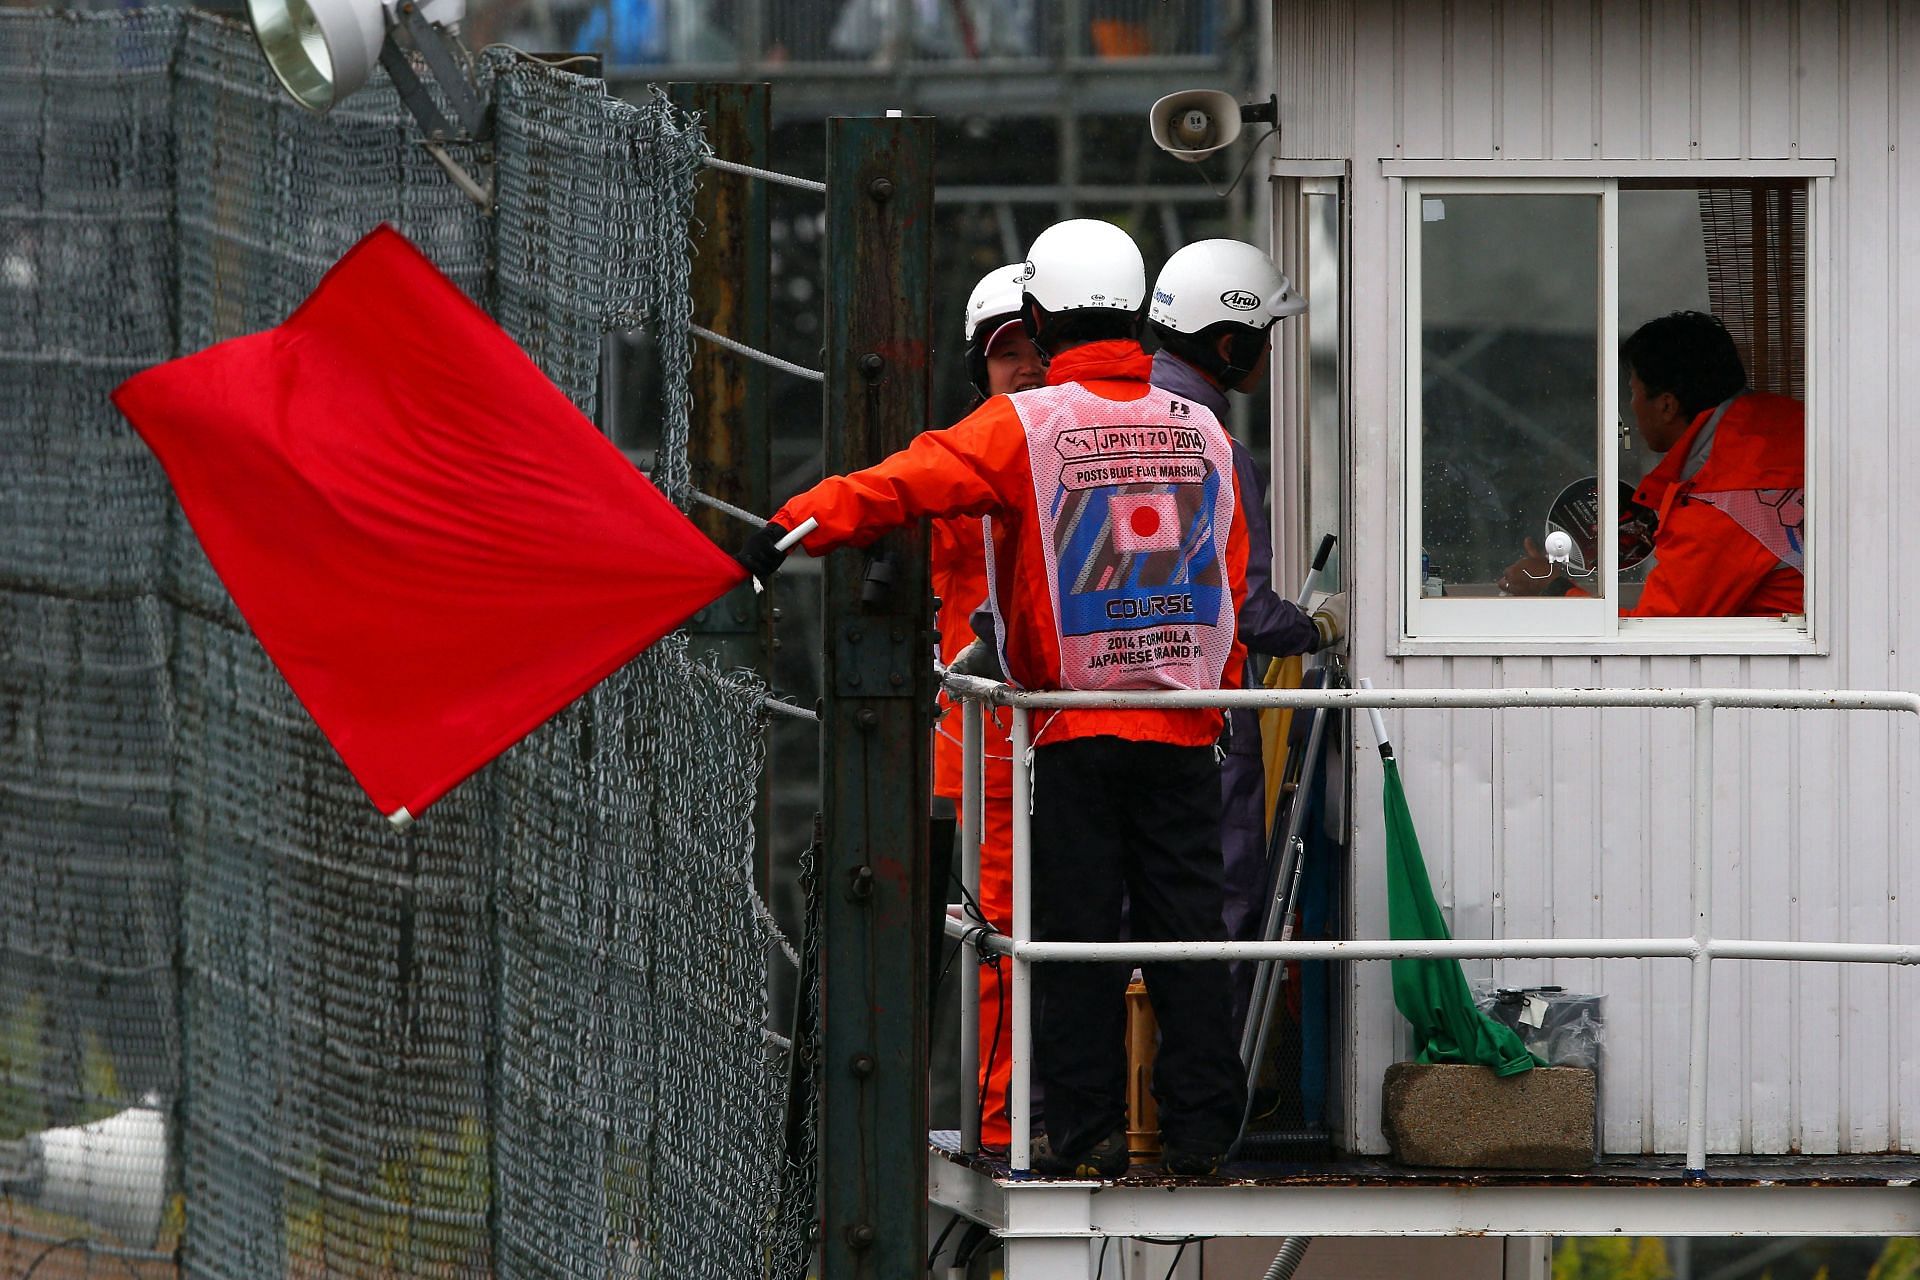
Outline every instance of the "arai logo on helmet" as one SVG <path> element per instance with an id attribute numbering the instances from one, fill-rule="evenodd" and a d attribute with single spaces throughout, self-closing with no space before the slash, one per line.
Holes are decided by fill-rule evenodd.
<path id="1" fill-rule="evenodd" d="M 1260 307 L 1260 299 L 1249 291 L 1241 290 L 1232 290 L 1221 294 L 1220 301 L 1226 306 L 1237 311 L 1251 311 Z"/>
<path id="2" fill-rule="evenodd" d="M 1021 275 L 1016 280 L 1022 283 L 1032 280 L 1036 273 L 1035 266 L 1032 260 L 1027 260 L 1024 264 L 1024 269 Z"/>

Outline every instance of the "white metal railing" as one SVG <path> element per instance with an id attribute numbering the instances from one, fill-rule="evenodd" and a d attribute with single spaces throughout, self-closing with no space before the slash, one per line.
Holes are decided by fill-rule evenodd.
<path id="1" fill-rule="evenodd" d="M 1786 941 L 1716 938 L 1711 930 L 1714 720 L 1718 708 L 1903 712 L 1920 715 L 1920 694 L 1897 691 L 1827 691 L 1712 688 L 1318 689 L 1092 693 L 1017 690 L 999 682 L 949 673 L 945 688 L 963 707 L 962 883 L 977 901 L 982 823 L 983 705 L 1012 707 L 1012 932 L 1004 936 L 950 916 L 946 929 L 968 945 L 1008 957 L 1011 1031 L 1010 1166 L 1017 1174 L 1028 1169 L 1031 1122 L 1031 965 L 1037 962 L 1271 959 L 1522 958 L 1685 958 L 1691 963 L 1685 1168 L 1695 1177 L 1705 1174 L 1708 1041 L 1711 966 L 1716 959 L 1920 964 L 1920 945 Z M 1692 710 L 1691 936 L 1659 938 L 1578 938 L 1105 943 L 1035 941 L 1030 900 L 1030 713 L 1071 708 L 1197 708 L 1384 709 L 1644 708 Z M 961 1079 L 978 1081 L 978 965 L 962 965 Z M 978 1111 L 963 1107 L 962 1149 L 978 1148 Z"/>

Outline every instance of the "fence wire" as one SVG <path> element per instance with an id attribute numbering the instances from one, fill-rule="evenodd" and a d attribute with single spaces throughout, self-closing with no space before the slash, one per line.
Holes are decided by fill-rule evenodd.
<path id="1" fill-rule="evenodd" d="M 156 599 L 171 504 L 164 480 L 105 398 L 124 376 L 174 352 L 170 67 L 181 18 L 157 12 L 113 19 L 0 14 L 0 892 L 0 1168 L 32 1178 L 33 1166 L 13 1139 L 49 1128 L 96 1122 L 134 1106 L 146 1092 L 178 1096 L 181 1028 L 174 960 L 182 907 L 177 846 L 167 819 L 172 787 L 172 715 L 168 668 L 170 613 Z M 116 1213 L 112 1187 L 97 1196 L 99 1217 L 138 1240 L 80 1227 L 42 1202 L 0 1197 L 0 1274 L 60 1277 L 116 1272 L 166 1276 L 177 1229 L 153 1215 Z M 91 1248 L 123 1247 L 126 1265 Z"/>
<path id="2" fill-rule="evenodd" d="M 163 475 L 105 398 L 134 369 L 281 321 L 340 253 L 380 220 L 394 222 L 505 325 L 578 405 L 593 412 L 602 333 L 646 325 L 662 347 L 666 417 L 656 479 L 683 504 L 687 497 L 688 218 L 704 144 L 695 124 L 662 101 L 624 104 L 590 81 L 494 55 L 482 67 L 498 113 L 498 215 L 489 221 L 444 178 L 383 78 L 322 119 L 287 104 L 242 26 L 170 9 L 97 16 L 0 11 L 0 520 L 0 996 L 0 1274 L 20 1274 L 49 1246 L 38 1275 L 337 1276 L 737 1276 L 763 1274 L 793 1251 L 781 1209 L 784 1055 L 766 1029 L 771 926 L 751 887 L 752 799 L 764 749 L 765 687 L 693 662 L 672 638 L 599 687 L 399 837 L 373 812 L 246 630 L 172 502 Z M 162 1160 L 130 1161 L 112 1121 L 81 1144 L 112 1165 L 60 1202 L 48 1193 L 41 1130 L 143 1112 L 145 1098 L 166 1118 Z"/>

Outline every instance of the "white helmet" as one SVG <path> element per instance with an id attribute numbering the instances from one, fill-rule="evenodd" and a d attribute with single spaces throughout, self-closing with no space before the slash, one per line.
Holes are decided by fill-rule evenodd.
<path id="1" fill-rule="evenodd" d="M 1017 318 L 1021 307 L 1023 291 L 1021 277 L 1025 270 L 1025 263 L 1012 263 L 989 272 L 976 284 L 967 302 L 964 317 L 964 338 L 969 343 L 975 342 L 980 325 L 989 320 Z"/>
<path id="2" fill-rule="evenodd" d="M 1305 312 L 1306 302 L 1264 252 L 1251 245 L 1227 238 L 1194 242 L 1170 256 L 1156 281 L 1148 321 L 1165 349 L 1218 380 L 1224 387 L 1236 388 L 1261 361 L 1271 327 L 1277 320 Z M 1219 339 L 1229 336 L 1228 355 L 1221 356 Z"/>
<path id="3" fill-rule="evenodd" d="M 964 358 L 969 382 L 983 400 L 990 395 L 987 362 L 988 349 L 997 334 L 1008 324 L 1018 324 L 1022 301 L 1021 277 L 1025 268 L 1024 263 L 1013 263 L 990 272 L 977 283 L 966 304 Z"/>
<path id="4" fill-rule="evenodd" d="M 1212 239 L 1192 243 L 1172 254 L 1156 279 L 1149 317 L 1151 324 L 1177 333 L 1196 334 L 1224 321 L 1263 330 L 1277 320 L 1304 313 L 1307 304 L 1263 250 L 1232 239 Z"/>
<path id="5" fill-rule="evenodd" d="M 1116 225 L 1095 219 L 1071 219 L 1049 226 L 1032 244 L 1022 270 L 1023 304 L 1030 299 L 1044 313 L 1031 336 L 1042 349 L 1047 350 L 1045 318 L 1067 312 L 1102 310 L 1137 316 L 1145 303 L 1145 275 L 1143 258 L 1131 238 Z"/>

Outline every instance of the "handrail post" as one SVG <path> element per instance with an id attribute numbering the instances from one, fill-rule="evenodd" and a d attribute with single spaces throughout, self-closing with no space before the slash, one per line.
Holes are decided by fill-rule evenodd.
<path id="1" fill-rule="evenodd" d="M 1708 1034 L 1710 1025 L 1712 906 L 1714 729 L 1715 704 L 1712 699 L 1703 699 L 1695 705 L 1693 729 L 1693 819 L 1691 836 L 1693 936 L 1694 950 L 1690 960 L 1691 981 L 1686 1170 L 1689 1177 L 1704 1178 L 1707 1146 L 1706 1115 L 1708 1092 Z"/>
<path id="2" fill-rule="evenodd" d="M 1019 947 L 1031 940 L 1031 784 L 1029 752 L 1030 714 L 1026 707 L 1013 708 L 1011 740 L 1012 772 L 1012 905 L 1011 938 L 1015 949 L 1010 961 L 1011 1078 L 1009 1167 L 1016 1175 L 1030 1168 L 1032 1033 L 1030 1022 L 1030 962 L 1019 953 Z"/>
<path id="3" fill-rule="evenodd" d="M 978 903 L 983 819 L 984 742 L 983 705 L 977 698 L 962 699 L 962 787 L 960 871 L 964 903 Z M 979 1038 L 979 953 L 973 945 L 962 941 L 960 992 L 960 1048 L 959 1095 L 961 1100 L 960 1143 L 962 1152 L 973 1152 L 979 1149 L 980 1121 L 978 1074 L 980 1053 Z M 944 895 L 946 886 L 935 886 Z"/>

